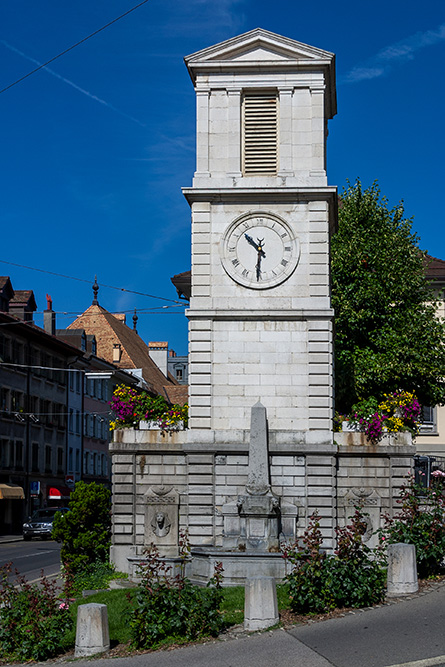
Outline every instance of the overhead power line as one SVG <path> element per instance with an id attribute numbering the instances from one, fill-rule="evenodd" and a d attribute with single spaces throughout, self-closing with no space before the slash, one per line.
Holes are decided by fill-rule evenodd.
<path id="1" fill-rule="evenodd" d="M 2 263 L 17 267 L 39 272 L 80 282 L 86 283 L 91 285 L 91 280 L 84 279 L 54 272 L 38 268 L 20 264 L 0 259 L 0 263 Z M 119 291 L 157 299 L 169 302 L 175 304 L 183 305 L 184 302 L 154 295 L 133 290 L 127 289 L 122 287 L 118 287 L 100 283 L 98 287 L 105 287 Z"/>
<path id="2" fill-rule="evenodd" d="M 3 93 L 45 67 L 54 61 L 88 40 L 134 11 L 149 1 L 150 0 L 144 0 L 138 4 L 100 28 L 71 46 L 52 58 L 40 65 L 17 80 L 0 90 L 0 94 Z"/>

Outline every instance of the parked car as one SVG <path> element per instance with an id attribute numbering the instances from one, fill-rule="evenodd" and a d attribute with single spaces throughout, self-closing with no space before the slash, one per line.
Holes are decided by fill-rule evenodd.
<path id="1" fill-rule="evenodd" d="M 65 513 L 69 511 L 69 508 L 49 507 L 51 508 L 46 508 L 37 510 L 28 521 L 23 524 L 23 540 L 29 540 L 33 537 L 40 537 L 43 541 L 51 537 L 54 518 L 57 512 Z"/>

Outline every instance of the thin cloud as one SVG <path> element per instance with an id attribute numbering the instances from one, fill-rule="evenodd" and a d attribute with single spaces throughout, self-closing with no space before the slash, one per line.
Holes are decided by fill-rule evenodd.
<path id="1" fill-rule="evenodd" d="M 124 117 L 136 123 L 142 127 L 146 127 L 146 125 L 137 119 L 115 107 L 108 102 L 88 91 L 82 88 L 70 80 L 64 77 L 48 67 L 41 68 L 45 70 L 51 75 L 69 85 L 79 92 L 85 95 L 91 99 L 101 104 Z M 30 56 L 29 56 L 5 41 L 2 38 L 0 41 L 7 49 L 40 66 L 43 65 L 39 61 Z"/>
<path id="2" fill-rule="evenodd" d="M 416 53 L 420 50 L 436 44 L 445 40 L 445 23 L 439 26 L 435 29 L 417 33 L 384 48 L 365 62 L 364 64 L 353 67 L 347 74 L 340 78 L 340 83 L 356 83 L 360 81 L 381 77 L 389 73 L 394 66 L 414 59 Z"/>
<path id="3" fill-rule="evenodd" d="M 188 0 L 188 3 L 183 3 L 179 7 L 175 2 L 175 18 L 169 20 L 168 27 L 169 33 L 177 33 L 200 34 L 207 32 L 219 30 L 224 32 L 228 31 L 232 32 L 238 30 L 243 24 L 244 20 L 244 16 L 240 11 L 240 6 L 244 5 L 246 0 Z"/>

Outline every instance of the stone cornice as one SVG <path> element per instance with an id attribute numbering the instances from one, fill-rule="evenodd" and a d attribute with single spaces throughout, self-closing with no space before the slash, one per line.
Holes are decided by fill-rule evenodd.
<path id="1" fill-rule="evenodd" d="M 205 310 L 189 309 L 185 311 L 186 316 L 190 319 L 219 320 L 242 320 L 240 321 L 264 319 L 275 321 L 283 320 L 283 321 L 306 320 L 314 319 L 318 320 L 323 319 L 331 320 L 334 316 L 334 310 L 329 308 L 324 309 L 302 309 L 282 310 L 272 311 L 274 310 L 247 309 L 239 310 L 221 309 Z"/>
<path id="2" fill-rule="evenodd" d="M 253 187 L 249 188 L 243 187 L 221 188 L 182 188 L 182 192 L 190 205 L 195 202 L 209 202 L 213 203 L 224 202 L 261 203 L 267 203 L 275 200 L 284 203 L 293 203 L 297 202 L 301 203 L 313 201 L 327 201 L 333 203 L 337 201 L 337 188 L 334 186 L 321 186 L 311 187 L 303 186 L 301 187 Z"/>

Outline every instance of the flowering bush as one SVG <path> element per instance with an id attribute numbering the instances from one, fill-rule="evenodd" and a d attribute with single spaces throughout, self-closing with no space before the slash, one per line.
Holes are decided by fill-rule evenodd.
<path id="1" fill-rule="evenodd" d="M 322 550 L 322 534 L 320 528 L 320 521 L 317 511 L 310 517 L 309 524 L 301 539 L 302 547 L 297 544 L 282 546 L 283 557 L 290 561 L 294 567 L 291 573 L 285 577 L 288 582 L 292 609 L 299 613 L 323 612 L 331 608 L 348 606 L 355 607 L 366 606 L 377 603 L 383 599 L 385 594 L 385 572 L 382 561 L 361 539 L 367 528 L 365 515 L 357 506 L 355 512 L 348 525 L 343 528 L 337 526 L 336 530 L 338 547 L 332 556 Z"/>
<path id="2" fill-rule="evenodd" d="M 40 585 L 28 583 L 25 578 L 17 573 L 15 582 L 11 581 L 11 564 L 0 566 L 0 659 L 12 660 L 21 662 L 30 660 L 39 661 L 46 660 L 55 656 L 63 649 L 63 640 L 65 632 L 71 628 L 73 621 L 69 611 L 69 600 L 65 599 L 61 601 L 58 597 L 58 590 L 54 582 L 42 577 Z"/>
<path id="3" fill-rule="evenodd" d="M 357 425 L 358 429 L 364 432 L 370 442 L 377 443 L 382 437 L 384 432 L 394 433 L 402 431 L 409 431 L 415 435 L 418 431 L 418 426 L 421 409 L 420 403 L 413 392 L 399 391 L 390 394 L 385 394 L 383 400 L 379 404 L 374 398 L 353 406 L 352 422 Z"/>
<path id="4" fill-rule="evenodd" d="M 133 648 L 146 649 L 155 647 L 169 639 L 177 641 L 194 640 L 201 637 L 217 636 L 223 626 L 223 617 L 220 611 L 222 600 L 222 563 L 215 563 L 214 574 L 205 588 L 194 585 L 184 576 L 183 567 L 175 577 L 170 572 L 170 567 L 160 556 L 157 547 L 152 544 L 146 551 L 146 559 L 139 567 L 141 583 L 134 600 L 129 622 Z M 187 536 L 182 533 L 180 544 L 180 556 L 183 562 L 188 558 L 189 550 Z"/>
<path id="5" fill-rule="evenodd" d="M 111 431 L 119 427 L 132 427 L 136 425 L 141 421 L 150 421 L 157 422 L 162 430 L 173 430 L 178 427 L 179 422 L 183 422 L 186 427 L 188 419 L 188 405 L 183 406 L 177 405 L 170 406 L 166 399 L 159 395 L 154 397 L 149 394 L 145 391 L 139 392 L 135 389 L 124 385 L 119 385 L 114 391 L 110 405 L 111 409 L 115 416 L 114 420 L 110 422 Z"/>

